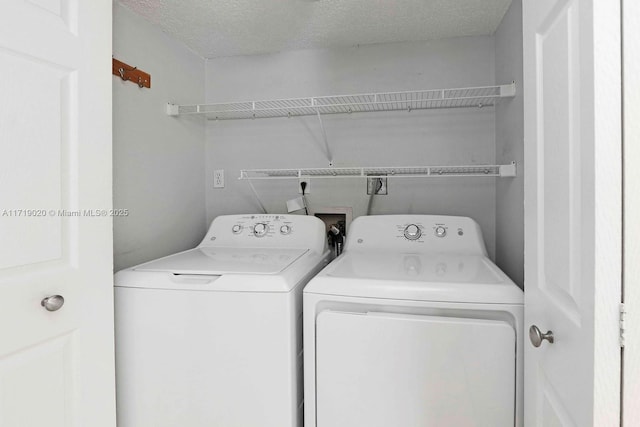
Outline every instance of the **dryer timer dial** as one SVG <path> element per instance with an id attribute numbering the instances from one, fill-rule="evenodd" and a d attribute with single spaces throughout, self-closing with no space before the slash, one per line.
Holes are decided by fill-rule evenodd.
<path id="1" fill-rule="evenodd" d="M 420 238 L 422 233 L 420 229 L 420 227 L 415 224 L 410 224 L 405 227 L 404 231 L 404 235 L 406 239 L 411 240 L 416 240 Z"/>

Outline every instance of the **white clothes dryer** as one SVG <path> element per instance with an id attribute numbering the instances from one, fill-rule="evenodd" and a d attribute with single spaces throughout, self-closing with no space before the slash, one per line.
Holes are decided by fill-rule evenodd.
<path id="1" fill-rule="evenodd" d="M 463 217 L 420 215 L 361 216 L 352 222 L 343 254 L 312 279 L 304 290 L 305 427 L 510 427 L 523 425 L 523 292 L 488 258 L 479 226 L 472 219 Z"/>
<path id="2" fill-rule="evenodd" d="M 117 272 L 115 278 L 117 413 L 119 427 L 302 427 L 302 287 L 329 262 L 324 223 L 315 217 L 287 215 L 232 215 L 216 217 L 199 247 Z"/>

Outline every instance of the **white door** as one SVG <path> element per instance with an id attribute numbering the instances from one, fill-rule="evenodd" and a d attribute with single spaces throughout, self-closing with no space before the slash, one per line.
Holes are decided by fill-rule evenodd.
<path id="1" fill-rule="evenodd" d="M 111 0 L 12 0 L 0 2 L 0 302 L 0 427 L 110 427 L 115 426 L 113 334 L 112 247 L 111 224 L 108 210 L 111 206 Z M 40 301 L 55 294 L 64 297 L 64 305 L 55 311 L 48 311 Z M 48 308 L 54 310 L 56 301 L 50 298 Z"/>
<path id="2" fill-rule="evenodd" d="M 554 343 L 544 341 L 538 349 L 529 342 L 525 345 L 525 423 L 526 427 L 543 426 L 607 427 L 620 425 L 620 351 L 618 322 L 621 293 L 621 171 L 620 28 L 619 2 L 608 0 L 524 0 L 523 5 L 525 128 L 526 171 L 525 177 L 525 334 L 535 324 L 543 334 L 552 330 Z"/>

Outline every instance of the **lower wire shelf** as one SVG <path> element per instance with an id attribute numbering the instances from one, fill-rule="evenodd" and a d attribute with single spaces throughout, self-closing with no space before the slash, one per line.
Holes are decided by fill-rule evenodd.
<path id="1" fill-rule="evenodd" d="M 322 178 L 350 178 L 367 177 L 424 178 L 453 177 L 516 177 L 516 164 L 513 162 L 506 165 L 474 165 L 452 166 L 425 166 L 403 167 L 341 167 L 319 168 L 277 169 L 248 169 L 240 171 L 240 180 L 277 179 Z"/>

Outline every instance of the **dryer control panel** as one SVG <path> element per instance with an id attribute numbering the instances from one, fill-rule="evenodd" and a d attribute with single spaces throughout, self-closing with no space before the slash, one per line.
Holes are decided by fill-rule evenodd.
<path id="1" fill-rule="evenodd" d="M 344 250 L 398 250 L 414 252 L 431 252 L 465 254 L 487 254 L 479 225 L 473 219 L 466 217 L 431 215 L 381 215 L 377 216 L 362 216 L 352 222 L 351 229 Z"/>
<path id="2" fill-rule="evenodd" d="M 322 253 L 326 247 L 325 225 L 321 220 L 313 216 L 270 214 L 249 214 L 245 215 L 228 215 L 215 218 L 199 247 L 269 247 L 292 248 L 304 248 L 316 250 Z"/>

